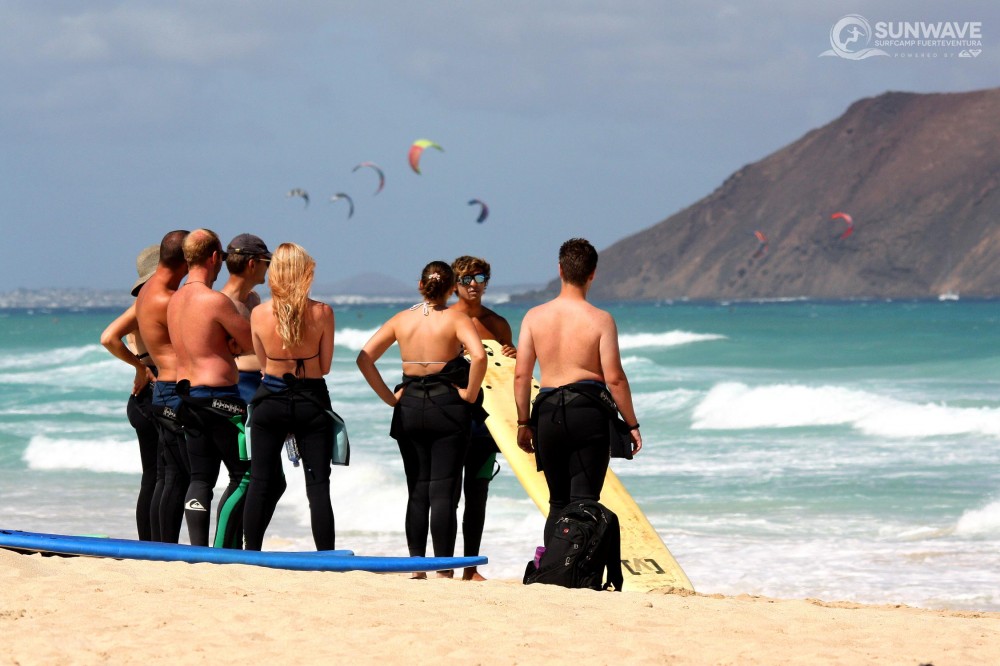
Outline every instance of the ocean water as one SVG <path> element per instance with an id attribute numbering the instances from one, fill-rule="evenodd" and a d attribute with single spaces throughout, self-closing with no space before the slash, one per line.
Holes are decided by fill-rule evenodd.
<path id="1" fill-rule="evenodd" d="M 644 438 L 644 450 L 633 460 L 612 464 L 700 592 L 906 604 L 934 608 L 1000 611 L 1000 302 L 877 302 L 795 303 L 612 305 Z M 135 440 L 123 410 L 133 372 L 98 345 L 98 335 L 116 311 L 0 311 L 0 528 L 134 537 L 134 502 L 140 467 Z M 347 420 L 353 446 L 352 465 L 334 470 L 332 484 L 339 547 L 367 554 L 404 555 L 405 485 L 396 445 L 388 436 L 390 410 L 375 397 L 353 364 L 358 348 L 399 305 L 353 303 L 336 305 L 337 327 L 334 367 L 328 380 L 335 409 Z M 540 542 L 543 519 L 507 468 L 492 483 L 482 551 L 490 557 L 485 576 L 516 579 Z M 268 531 L 266 548 L 312 548 L 302 472 L 287 465 L 289 488 Z M 392 349 L 379 364 L 390 384 L 399 376 L 398 354 Z M 518 327 L 524 308 L 502 303 L 494 307 Z"/>

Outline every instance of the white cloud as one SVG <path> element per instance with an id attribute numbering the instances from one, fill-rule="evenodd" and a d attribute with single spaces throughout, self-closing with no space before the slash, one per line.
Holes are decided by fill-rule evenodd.
<path id="1" fill-rule="evenodd" d="M 233 16 L 225 16 L 216 2 L 199 5 L 130 2 L 126 3 L 90 3 L 55 12 L 44 3 L 15 5 L 1 10 L 0 51 L 5 58 L 21 64 L 77 65 L 121 60 L 204 65 L 223 63 L 254 55 L 271 43 L 273 26 L 264 15 L 240 12 L 233 8 Z"/>

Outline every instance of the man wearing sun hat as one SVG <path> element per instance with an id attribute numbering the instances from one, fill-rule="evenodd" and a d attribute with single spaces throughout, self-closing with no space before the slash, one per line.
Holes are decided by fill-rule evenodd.
<path id="1" fill-rule="evenodd" d="M 159 432 L 151 409 L 152 389 L 156 369 L 139 334 L 134 303 L 105 329 L 101 336 L 101 344 L 116 357 L 134 367 L 136 372 L 126 411 L 130 423 L 135 430 L 138 439 L 142 472 L 139 494 L 136 505 L 136 521 L 139 540 L 160 541 L 159 516 L 159 498 L 156 492 Z M 136 260 L 137 280 L 130 291 L 134 298 L 156 270 L 159 261 L 160 249 L 159 245 L 152 245 L 141 251 Z"/>
<path id="2" fill-rule="evenodd" d="M 255 286 L 263 284 L 272 255 L 263 240 L 257 236 L 249 233 L 242 233 L 233 238 L 226 250 L 227 254 L 226 265 L 230 277 L 220 291 L 231 299 L 242 316 L 249 321 L 250 313 L 261 301 L 259 294 L 253 290 Z M 239 372 L 238 386 L 242 398 L 249 403 L 262 382 L 261 366 L 252 348 L 235 358 Z"/>
<path id="3" fill-rule="evenodd" d="M 160 245 L 159 260 L 156 269 L 146 283 L 140 287 L 135 305 L 139 331 L 157 368 L 157 380 L 153 386 L 152 408 L 160 433 L 157 488 L 159 499 L 159 541 L 177 544 L 183 520 L 185 493 L 190 482 L 190 472 L 184 434 L 175 416 L 181 400 L 176 391 L 177 379 L 177 356 L 170 338 L 166 319 L 167 305 L 189 270 L 183 254 L 183 243 L 189 232 L 185 230 L 173 230 L 164 235 Z"/>

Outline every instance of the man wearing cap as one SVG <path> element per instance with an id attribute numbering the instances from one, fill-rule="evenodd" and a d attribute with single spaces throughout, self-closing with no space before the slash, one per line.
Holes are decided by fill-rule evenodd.
<path id="1" fill-rule="evenodd" d="M 126 410 L 127 416 L 136 433 L 139 445 L 142 473 L 136 507 L 136 525 L 139 539 L 145 541 L 160 541 L 159 516 L 159 496 L 156 492 L 159 432 L 151 410 L 152 388 L 156 370 L 139 334 L 134 302 L 102 332 L 101 344 L 116 357 L 134 367 L 136 372 Z M 153 245 L 144 249 L 136 258 L 136 268 L 139 276 L 131 291 L 133 297 L 137 296 L 140 289 L 156 270 L 159 259 L 159 246 Z"/>
<path id="2" fill-rule="evenodd" d="M 226 249 L 226 265 L 230 276 L 220 291 L 232 300 L 240 314 L 249 321 L 250 313 L 261 301 L 259 294 L 253 288 L 264 283 L 265 277 L 271 258 L 271 254 L 263 240 L 256 235 L 245 233 L 235 236 Z M 251 349 L 235 358 L 239 374 L 238 386 L 241 397 L 249 403 L 259 387 L 262 380 L 260 361 Z"/>
<path id="3" fill-rule="evenodd" d="M 151 511 L 158 509 L 159 541 L 177 544 L 184 515 L 183 510 L 184 496 L 190 481 L 184 434 L 175 416 L 181 400 L 176 393 L 177 371 L 177 357 L 171 341 L 167 324 L 167 309 L 170 299 L 189 270 L 183 254 L 183 242 L 189 233 L 186 229 L 167 232 L 160 244 L 156 269 L 138 291 L 135 307 L 139 335 L 144 342 L 157 371 L 157 379 L 153 386 L 151 405 L 160 433 L 157 467 L 157 483 Z"/>

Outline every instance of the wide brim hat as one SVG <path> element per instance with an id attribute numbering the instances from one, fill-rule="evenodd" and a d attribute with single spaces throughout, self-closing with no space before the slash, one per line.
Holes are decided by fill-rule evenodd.
<path id="1" fill-rule="evenodd" d="M 155 272 L 159 263 L 160 249 L 159 245 L 151 245 L 140 252 L 136 259 L 136 269 L 139 277 L 132 288 L 131 293 L 133 297 L 137 295 L 142 286 L 150 279 Z"/>

